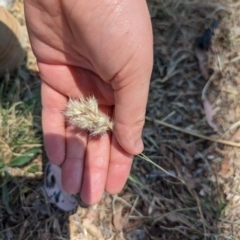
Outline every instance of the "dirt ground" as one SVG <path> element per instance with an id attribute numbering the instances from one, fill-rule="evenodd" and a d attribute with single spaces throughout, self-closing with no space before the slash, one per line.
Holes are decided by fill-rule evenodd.
<path id="1" fill-rule="evenodd" d="M 150 88 L 146 118 L 143 136 L 145 146 L 144 155 L 135 158 L 128 182 L 121 193 L 113 196 L 106 193 L 100 203 L 91 207 L 85 206 L 79 199 L 79 206 L 74 213 L 64 213 L 49 202 L 43 189 L 43 175 L 42 166 L 47 160 L 43 150 L 31 163 L 35 170 L 29 172 L 29 166 L 19 167 L 6 167 L 9 177 L 6 182 L 1 170 L 0 185 L 2 189 L 0 207 L 0 239 L 37 239 L 42 240 L 69 239 L 104 240 L 117 239 L 137 240 L 216 239 L 240 239 L 239 217 L 240 213 L 240 159 L 240 132 L 239 128 L 240 110 L 240 53 L 239 49 L 240 33 L 240 1 L 220 0 L 148 0 L 152 20 L 154 37 L 154 64 Z M 25 103 L 36 97 L 39 101 L 40 80 L 36 63 L 28 40 L 26 46 L 27 56 L 24 63 L 11 79 L 18 82 L 19 92 L 11 98 Z M 37 134 L 28 138 L 41 140 L 40 107 L 38 103 L 28 116 Z M 10 10 L 26 33 L 22 2 L 19 0 Z M 10 140 L 5 137 L 3 125 L 0 125 L 0 142 L 4 142 L 5 147 L 2 156 L 9 156 L 6 149 L 11 149 Z M 8 197 L 3 193 L 7 186 Z M 1 80 L 3 84 L 7 81 L 6 77 Z M 37 146 L 38 142 L 30 142 Z M 14 122 L 12 118 L 9 124 Z"/>

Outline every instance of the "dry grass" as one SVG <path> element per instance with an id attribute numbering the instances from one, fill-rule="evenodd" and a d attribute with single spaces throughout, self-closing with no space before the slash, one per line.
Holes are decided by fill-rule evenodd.
<path id="1" fill-rule="evenodd" d="M 85 99 L 82 96 L 78 99 L 69 99 L 64 115 L 65 115 L 67 121 L 74 126 L 81 130 L 85 130 L 89 131 L 92 136 L 95 136 L 104 134 L 108 131 L 112 131 L 113 129 L 113 123 L 110 118 L 99 110 L 98 102 L 97 101 L 94 96 Z"/>
<path id="2" fill-rule="evenodd" d="M 120 194 L 112 196 L 106 194 L 98 205 L 86 208 L 81 204 L 74 215 L 63 213 L 49 203 L 42 189 L 41 168 L 44 157 L 40 156 L 32 161 L 31 149 L 39 148 L 41 133 L 39 111 L 33 111 L 39 101 L 38 91 L 39 83 L 36 64 L 28 44 L 27 46 L 28 57 L 25 65 L 10 80 L 8 75 L 3 81 L 5 90 L 1 90 L 0 127 L 0 142 L 2 162 L 1 168 L 0 239 L 126 239 L 131 240 L 160 239 L 164 240 L 179 239 L 240 239 L 238 217 L 240 212 L 239 201 L 239 131 L 235 132 L 239 125 L 240 106 L 239 101 L 239 39 L 240 31 L 238 18 L 240 3 L 231 1 L 220 1 L 150 0 L 149 5 L 154 29 L 155 43 L 155 57 L 147 111 L 146 123 L 143 133 L 145 147 L 144 154 L 135 158 L 128 183 Z M 219 20 L 220 24 L 213 39 L 212 49 L 207 52 L 196 52 L 194 47 L 195 39 L 200 36 L 213 20 Z M 218 129 L 216 133 L 209 127 L 202 103 L 202 96 L 206 96 L 217 113 L 213 117 Z M 10 163 L 17 157 L 23 157 L 29 163 L 23 168 L 11 167 Z M 24 27 L 21 1 L 11 10 Z"/>

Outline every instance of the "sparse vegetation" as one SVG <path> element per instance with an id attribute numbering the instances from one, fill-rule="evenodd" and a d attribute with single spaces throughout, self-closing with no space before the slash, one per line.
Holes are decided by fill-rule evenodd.
<path id="1" fill-rule="evenodd" d="M 42 188 L 42 165 L 46 159 L 42 150 L 42 137 L 40 115 L 41 107 L 39 91 L 40 85 L 36 64 L 29 45 L 27 45 L 27 57 L 23 66 L 11 76 L 7 75 L 1 80 L 0 91 L 0 239 L 87 239 L 125 239 L 132 240 L 159 239 L 164 240 L 189 239 L 193 240 L 204 239 L 240 239 L 238 217 L 240 212 L 239 195 L 239 133 L 240 102 L 239 73 L 239 20 L 240 5 L 238 1 L 198 0 L 149 0 L 149 7 L 153 24 L 155 57 L 143 138 L 145 146 L 144 154 L 136 157 L 126 186 L 120 194 L 112 196 L 106 194 L 98 205 L 86 208 L 81 202 L 75 214 L 64 213 L 48 202 Z M 195 41 L 214 20 L 219 20 L 219 25 L 212 40 L 212 48 L 208 51 L 195 52 Z M 211 105 L 210 113 L 217 128 L 213 130 L 207 123 L 207 113 L 202 101 L 203 94 Z M 11 10 L 24 28 L 22 1 L 18 0 Z M 228 141 L 227 145 L 223 142 L 215 142 L 214 138 Z"/>

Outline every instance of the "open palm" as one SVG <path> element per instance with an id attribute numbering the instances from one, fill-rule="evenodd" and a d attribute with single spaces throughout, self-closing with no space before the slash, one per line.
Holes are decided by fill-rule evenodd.
<path id="1" fill-rule="evenodd" d="M 51 162 L 62 166 L 62 180 L 64 188 L 71 193 L 81 192 L 82 200 L 89 204 L 94 204 L 100 200 L 104 190 L 113 193 L 119 192 L 125 183 L 130 170 L 133 155 L 141 152 L 143 148 L 141 137 L 141 133 L 144 122 L 149 83 L 152 65 L 152 37 L 150 20 L 145 0 L 122 1 L 100 0 L 102 1 L 56 0 L 25 0 L 25 12 L 31 44 L 37 59 L 42 81 L 42 122 L 44 134 L 44 143 L 47 154 Z M 87 132 L 80 131 L 71 126 L 66 125 L 62 112 L 65 110 L 68 97 L 75 98 L 81 96 L 96 96 L 102 111 L 114 118 L 114 135 L 108 134 L 97 137 L 89 137 Z"/>

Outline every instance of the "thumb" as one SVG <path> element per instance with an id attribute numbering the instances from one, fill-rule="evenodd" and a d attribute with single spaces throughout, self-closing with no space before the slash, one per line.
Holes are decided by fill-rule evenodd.
<path id="1" fill-rule="evenodd" d="M 115 102 L 114 115 L 114 132 L 115 136 L 122 148 L 130 154 L 134 155 L 138 154 L 142 152 L 144 147 L 141 136 L 145 120 L 145 115 L 149 88 L 150 78 L 152 67 L 152 60 L 150 56 L 148 63 L 144 63 L 144 66 L 138 66 L 142 70 L 135 71 L 131 76 L 127 77 L 121 77 L 118 74 L 113 81 L 112 84 L 114 91 Z M 125 74 L 121 75 L 124 76 Z"/>

